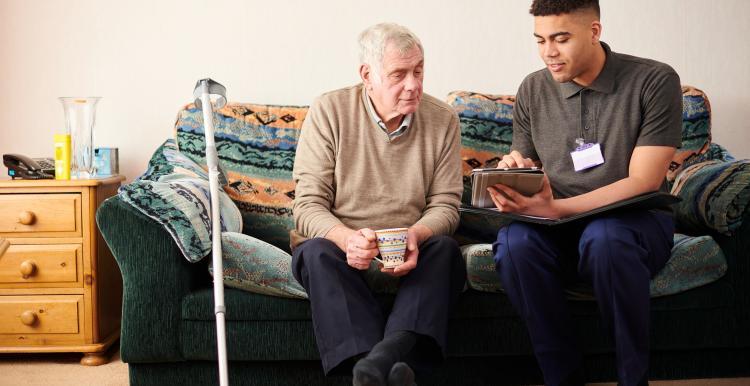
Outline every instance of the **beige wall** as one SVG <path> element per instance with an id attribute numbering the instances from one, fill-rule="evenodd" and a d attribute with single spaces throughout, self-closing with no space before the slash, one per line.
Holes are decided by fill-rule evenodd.
<path id="1" fill-rule="evenodd" d="M 0 0 L 0 153 L 19 152 L 34 156 L 52 155 L 52 132 L 65 124 L 58 96 L 101 96 L 94 145 L 120 147 L 121 171 L 131 180 L 143 171 L 153 149 L 171 134 L 177 109 L 189 101 L 197 79 L 210 76 L 227 86 L 230 101 L 307 105 L 319 93 L 358 82 L 355 37 L 361 29 L 380 21 L 394 21 L 408 26 L 420 36 L 426 49 L 426 92 L 444 99 L 447 92 L 458 89 L 497 93 L 514 93 L 526 74 L 541 67 L 532 33 L 532 17 L 527 13 L 529 0 L 407 1 L 385 0 L 367 2 L 346 0 L 316 1 L 216 1 L 138 0 L 133 1 L 33 0 Z M 672 64 L 684 82 L 706 90 L 712 103 L 714 139 L 742 158 L 750 157 L 750 127 L 746 124 L 750 102 L 750 23 L 746 23 L 750 2 L 743 0 L 601 0 L 604 30 L 603 37 L 616 51 L 652 58 Z"/>

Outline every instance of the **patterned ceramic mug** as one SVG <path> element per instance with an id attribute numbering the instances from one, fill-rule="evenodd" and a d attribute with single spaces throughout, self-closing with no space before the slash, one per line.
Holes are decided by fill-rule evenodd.
<path id="1" fill-rule="evenodd" d="M 375 258 L 382 263 L 385 268 L 392 268 L 400 265 L 404 262 L 407 240 L 407 228 L 390 228 L 388 229 L 375 230 L 377 238 L 377 243 L 380 253 L 380 258 Z"/>

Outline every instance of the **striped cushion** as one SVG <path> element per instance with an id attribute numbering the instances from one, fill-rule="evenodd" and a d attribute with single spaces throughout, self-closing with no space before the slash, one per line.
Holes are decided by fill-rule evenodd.
<path id="1" fill-rule="evenodd" d="M 292 168 L 301 125 L 309 108 L 302 107 L 231 103 L 214 113 L 216 144 L 221 164 L 228 175 L 229 185 L 227 191 L 242 213 L 245 234 L 264 240 L 284 250 L 289 251 L 289 231 L 293 229 L 292 207 L 294 196 L 294 185 L 292 179 Z M 204 141 L 202 112 L 190 103 L 179 112 L 175 126 L 177 143 L 181 151 L 199 163 L 204 164 Z"/>
<path id="2" fill-rule="evenodd" d="M 711 230 L 727 235 L 731 235 L 733 231 L 740 227 L 750 196 L 750 161 L 746 160 L 725 162 L 714 160 L 699 163 L 689 166 L 677 177 L 671 190 L 672 194 L 680 196 L 683 200 L 675 206 L 675 215 L 677 228 L 691 233 L 704 233 Z"/>
<path id="3" fill-rule="evenodd" d="M 153 155 L 147 171 L 133 182 L 120 188 L 118 195 L 126 202 L 165 227 L 174 240 L 185 257 L 192 262 L 199 261 L 211 251 L 211 224 L 209 214 L 210 203 L 209 192 L 209 185 L 205 171 L 197 164 L 178 151 L 173 140 L 167 140 Z M 242 228 L 241 215 L 237 208 L 223 191 L 220 191 L 221 219 L 221 227 L 223 231 L 239 232 Z"/>
<path id="4" fill-rule="evenodd" d="M 671 256 L 663 269 L 651 280 L 650 287 L 651 297 L 665 296 L 678 293 L 710 283 L 717 280 L 725 274 L 727 269 L 726 259 L 719 245 L 709 236 L 692 237 L 680 234 L 675 234 Z M 467 274 L 467 281 L 471 289 L 487 292 L 500 292 L 504 290 L 495 269 L 495 264 L 491 244 L 475 244 L 461 247 L 462 254 L 466 262 Z M 593 300 L 591 289 L 584 285 L 568 289 L 568 298 L 574 300 Z"/>

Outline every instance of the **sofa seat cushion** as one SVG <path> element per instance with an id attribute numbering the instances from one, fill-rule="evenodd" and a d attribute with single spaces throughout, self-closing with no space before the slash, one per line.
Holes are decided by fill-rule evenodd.
<path id="1" fill-rule="evenodd" d="M 243 233 L 268 242 L 289 252 L 289 231 L 293 228 L 292 207 L 294 196 L 294 186 L 292 175 L 295 153 L 302 123 L 308 111 L 307 106 L 282 106 L 240 103 L 230 103 L 214 112 L 215 140 L 219 159 L 228 180 L 228 185 L 225 189 L 242 213 L 244 228 Z M 179 112 L 175 125 L 176 139 L 179 149 L 200 164 L 205 164 L 204 156 L 205 150 L 202 111 L 196 108 L 194 104 L 188 104 Z"/>
<path id="2" fill-rule="evenodd" d="M 226 294 L 228 355 L 230 360 L 317 360 L 318 356 L 308 302 L 304 300 L 286 299 L 227 289 Z M 733 300 L 730 284 L 720 281 L 683 293 L 652 300 L 653 350 L 708 347 L 732 347 L 734 338 L 728 334 L 716 334 L 715 331 L 735 331 L 738 327 L 731 307 Z M 530 356 L 531 350 L 525 325 L 516 313 L 505 295 L 469 290 L 462 295 L 451 315 L 449 330 L 449 356 L 476 356 L 520 354 Z M 216 332 L 211 288 L 207 288 L 192 293 L 183 299 L 180 327 L 181 350 L 186 360 L 216 360 Z M 611 352 L 612 343 L 607 336 L 595 302 L 573 302 L 568 303 L 580 338 L 586 352 Z M 394 297 L 379 294 L 378 298 L 387 313 Z"/>
<path id="3" fill-rule="evenodd" d="M 226 321 L 259 320 L 311 320 L 309 301 L 302 299 L 283 298 L 253 293 L 231 288 L 225 288 L 225 306 L 226 310 L 225 317 Z M 209 286 L 192 292 L 185 296 L 182 300 L 181 316 L 183 320 L 214 320 L 213 297 L 213 290 Z"/>
<path id="4" fill-rule="evenodd" d="M 710 283 L 719 279 L 726 273 L 727 267 L 726 260 L 720 247 L 710 236 L 691 237 L 675 233 L 672 254 L 666 265 L 651 281 L 651 297 L 657 297 L 675 294 Z M 460 247 L 467 264 L 467 281 L 470 287 L 478 291 L 493 292 L 502 292 L 502 285 L 495 270 L 495 264 L 491 244 L 472 244 Z M 593 300 L 591 288 L 584 286 L 569 289 L 569 298 L 580 300 Z"/>

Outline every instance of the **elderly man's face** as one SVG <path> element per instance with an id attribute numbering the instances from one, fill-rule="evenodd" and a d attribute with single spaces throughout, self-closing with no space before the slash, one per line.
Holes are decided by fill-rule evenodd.
<path id="1" fill-rule="evenodd" d="M 403 54 L 389 42 L 386 46 L 383 58 L 382 68 L 378 76 L 370 69 L 363 69 L 362 77 L 369 95 L 378 114 L 386 123 L 390 121 L 416 111 L 421 100 L 422 95 L 423 69 L 424 61 L 422 52 L 418 46 L 413 47 Z"/>

